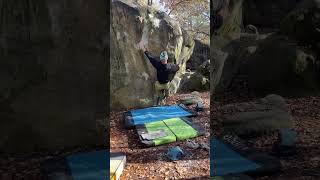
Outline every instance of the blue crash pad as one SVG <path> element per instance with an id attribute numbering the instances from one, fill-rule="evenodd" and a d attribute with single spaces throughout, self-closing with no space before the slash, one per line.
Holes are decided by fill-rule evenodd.
<path id="1" fill-rule="evenodd" d="M 259 165 L 252 161 L 244 157 L 224 143 L 219 140 L 215 138 L 214 137 L 211 141 L 211 151 L 210 155 L 211 159 L 210 158 L 211 168 L 211 176 L 222 176 L 230 174 L 242 173 L 260 168 L 260 165 Z"/>
<path id="2" fill-rule="evenodd" d="M 73 178 L 75 180 L 106 180 L 108 176 L 109 172 L 109 152 L 105 150 L 101 151 L 95 151 L 87 153 L 81 153 L 73 155 L 71 155 L 66 158 Z"/>
<path id="3" fill-rule="evenodd" d="M 130 111 L 131 113 L 134 125 L 136 125 L 148 123 L 165 119 L 180 117 L 192 116 L 193 114 L 190 112 L 189 112 L 178 105 L 174 105 L 170 106 L 159 106 L 141 109 L 133 110 Z"/>

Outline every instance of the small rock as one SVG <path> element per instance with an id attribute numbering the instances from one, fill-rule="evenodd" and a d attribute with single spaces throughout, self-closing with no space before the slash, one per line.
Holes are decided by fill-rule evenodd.
<path id="1" fill-rule="evenodd" d="M 186 140 L 188 141 L 186 143 L 187 147 L 194 149 L 200 148 L 199 147 L 200 145 L 194 141 L 190 140 Z"/>
<path id="2" fill-rule="evenodd" d="M 175 146 L 177 147 L 170 148 L 168 151 L 167 155 L 170 160 L 175 161 L 180 160 L 184 154 L 184 153 L 180 147 L 179 146 Z"/>
<path id="3" fill-rule="evenodd" d="M 200 143 L 200 147 L 208 151 L 210 150 L 209 144 L 208 146 L 206 143 Z"/>

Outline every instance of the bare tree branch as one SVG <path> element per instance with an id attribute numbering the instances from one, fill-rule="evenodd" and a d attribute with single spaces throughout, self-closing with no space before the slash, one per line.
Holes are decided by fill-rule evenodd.
<path id="1" fill-rule="evenodd" d="M 174 11 L 172 10 L 176 10 L 174 9 L 179 6 L 181 4 L 186 2 L 190 2 L 193 0 L 180 0 L 180 1 L 174 4 L 174 1 L 172 1 L 172 4 L 170 6 L 170 11 L 168 15 L 169 15 Z"/>

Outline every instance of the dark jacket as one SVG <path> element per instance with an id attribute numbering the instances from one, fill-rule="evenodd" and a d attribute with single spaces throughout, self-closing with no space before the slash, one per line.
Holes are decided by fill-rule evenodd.
<path id="1" fill-rule="evenodd" d="M 176 73 L 179 69 L 179 66 L 175 64 L 172 63 L 162 64 L 161 61 L 153 57 L 149 52 L 145 51 L 144 53 L 147 57 L 152 65 L 154 66 L 157 71 L 157 78 L 160 84 L 164 84 L 172 81 Z"/>

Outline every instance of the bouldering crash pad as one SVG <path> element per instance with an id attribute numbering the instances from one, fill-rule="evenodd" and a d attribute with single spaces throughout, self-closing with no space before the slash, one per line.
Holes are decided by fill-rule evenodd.
<path id="1" fill-rule="evenodd" d="M 188 139 L 196 137 L 204 134 L 204 129 L 202 128 L 198 125 L 194 123 L 192 123 L 190 118 L 189 118 L 183 117 L 185 118 L 174 118 L 166 119 L 159 121 L 147 123 L 140 125 L 136 126 L 137 131 L 141 142 L 147 146 L 156 146 L 169 143 Z M 146 134 L 150 134 L 152 135 L 156 132 L 163 132 L 161 137 L 156 137 L 153 139 L 148 139 L 144 138 L 145 133 Z"/>
<path id="2" fill-rule="evenodd" d="M 175 118 L 180 117 L 189 117 L 196 116 L 196 114 L 190 110 L 185 107 L 184 105 L 180 104 L 178 105 L 158 106 L 151 107 L 142 109 L 138 109 L 125 112 L 124 115 L 124 126 L 128 128 L 147 123 L 159 121 L 165 119 Z"/>

